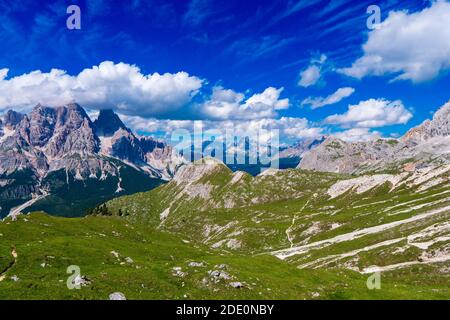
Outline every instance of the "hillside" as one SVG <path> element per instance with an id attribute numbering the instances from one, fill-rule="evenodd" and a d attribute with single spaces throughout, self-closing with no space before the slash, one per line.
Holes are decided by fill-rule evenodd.
<path id="1" fill-rule="evenodd" d="M 301 169 L 276 170 L 270 169 L 256 176 L 239 171 L 234 172 L 215 158 L 207 158 L 180 167 L 170 181 L 150 191 L 115 198 L 93 209 L 87 217 L 67 220 L 38 213 L 10 217 L 0 223 L 1 250 L 0 267 L 0 290 L 5 297 L 29 297 L 25 287 L 35 288 L 34 297 L 57 298 L 93 298 L 106 299 L 111 292 L 122 291 L 128 298 L 223 299 L 353 299 L 447 299 L 450 295 L 449 283 L 450 269 L 450 167 L 446 153 L 428 152 L 434 148 L 429 139 L 446 143 L 448 136 L 417 135 L 420 130 L 401 140 L 377 140 L 360 144 L 344 145 L 337 139 L 329 138 L 304 155 L 323 155 L 321 150 L 342 155 L 343 159 L 357 159 L 354 163 L 337 169 L 335 173 Z M 71 264 L 80 265 L 88 282 L 80 291 L 68 291 L 65 286 L 65 268 Z M 365 281 L 376 272 L 380 272 L 382 290 L 369 290 Z M 316 164 L 319 168 L 330 159 L 341 162 L 341 158 L 317 157 Z M 411 148 L 405 149 L 403 143 L 410 143 Z M 392 152 L 396 147 L 404 153 Z"/>
<path id="2" fill-rule="evenodd" d="M 212 249 L 254 256 L 272 255 L 301 269 L 329 269 L 352 270 L 360 274 L 365 274 L 379 270 L 388 276 L 408 279 L 417 272 L 423 273 L 441 283 L 447 283 L 450 252 L 450 229 L 448 224 L 450 208 L 449 166 L 426 168 L 410 172 L 353 177 L 342 175 L 309 172 L 297 169 L 267 173 L 254 178 L 238 173 L 232 173 L 219 163 L 190 165 L 184 170 L 193 174 L 192 179 L 175 178 L 173 182 L 152 191 L 110 201 L 106 205 L 111 214 L 125 213 L 130 221 L 145 222 L 162 230 L 179 235 L 195 243 L 207 246 Z"/>
<path id="3" fill-rule="evenodd" d="M 17 216 L 17 222 L 9 218 L 0 223 L 0 298 L 63 298 L 108 299 L 109 294 L 120 291 L 129 299 L 329 299 L 448 299 L 450 229 L 448 224 L 450 208 L 449 165 L 438 169 L 355 177 L 341 174 L 320 173 L 295 169 L 279 171 L 270 170 L 256 177 L 240 172 L 234 173 L 215 159 L 206 159 L 181 168 L 172 181 L 151 191 L 118 198 L 98 207 L 89 217 L 72 219 L 52 217 L 38 213 Z M 68 290 L 66 286 L 66 267 L 78 264 L 87 283 L 81 290 Z M 382 290 L 369 290 L 366 286 L 367 277 L 376 271 L 382 271 Z"/>
<path id="4" fill-rule="evenodd" d="M 27 216 L 19 216 L 17 221 L 0 222 L 0 299 L 109 299 L 109 295 L 115 292 L 122 292 L 127 299 L 375 299 L 416 298 L 437 299 L 448 297 L 448 288 L 444 282 L 425 273 L 416 274 L 413 283 L 410 278 L 391 275 L 383 280 L 383 290 L 367 290 L 365 276 L 347 270 L 301 270 L 270 255 L 252 256 L 209 249 L 205 246 L 187 241 L 182 237 L 154 229 L 145 225 L 132 223 L 122 218 L 114 217 L 93 217 L 72 219 L 53 217 L 38 212 Z M 72 264 L 80 267 L 81 290 L 68 290 L 66 283 L 69 275 L 66 271 Z M 421 291 L 414 290 L 417 282 L 421 283 Z"/>

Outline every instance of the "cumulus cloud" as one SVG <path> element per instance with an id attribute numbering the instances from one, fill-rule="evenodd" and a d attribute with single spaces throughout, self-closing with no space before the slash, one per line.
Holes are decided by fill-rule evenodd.
<path id="1" fill-rule="evenodd" d="M 168 139 L 174 130 L 185 129 L 193 133 L 195 126 L 201 126 L 203 130 L 218 130 L 225 133 L 225 130 L 232 130 L 238 135 L 252 134 L 254 135 L 260 130 L 279 130 L 280 136 L 293 139 L 314 138 L 323 135 L 324 128 L 319 127 L 315 127 L 311 122 L 304 118 L 282 117 L 278 119 L 268 119 L 236 120 L 204 120 L 200 121 L 188 120 L 175 120 L 153 119 L 148 119 L 136 116 L 119 115 L 127 125 L 134 130 L 150 134 L 158 132 L 164 132 Z"/>
<path id="2" fill-rule="evenodd" d="M 67 74 L 64 70 L 53 69 L 49 72 L 35 71 L 8 79 L 7 78 L 8 69 L 0 69 L 0 111 L 10 107 L 19 110 L 24 110 L 38 103 L 55 106 L 75 101 L 89 108 L 96 109 L 111 108 L 123 114 L 133 115 L 150 116 L 156 117 L 176 110 L 187 104 L 198 92 L 202 86 L 203 80 L 184 72 L 159 74 L 155 73 L 147 75 L 143 74 L 137 66 L 124 63 L 116 63 L 106 61 L 85 70 L 74 76 Z"/>
<path id="3" fill-rule="evenodd" d="M 312 59 L 310 64 L 307 68 L 300 72 L 300 81 L 299 79 L 298 85 L 303 87 L 307 87 L 315 85 L 320 79 L 321 77 L 322 67 L 325 62 L 327 59 L 326 55 L 322 54 L 319 59 Z"/>
<path id="4" fill-rule="evenodd" d="M 356 105 L 350 105 L 347 112 L 343 114 L 337 114 L 329 116 L 325 119 L 325 123 L 332 124 L 338 124 L 347 127 L 369 128 L 380 127 L 397 124 L 405 124 L 413 117 L 410 111 L 406 109 L 402 102 L 398 100 L 393 102 L 383 99 L 368 99 L 370 100 L 362 101 Z"/>
<path id="5" fill-rule="evenodd" d="M 302 105 L 310 105 L 311 109 L 315 109 L 318 108 L 337 103 L 346 98 L 352 95 L 355 91 L 355 89 L 350 87 L 343 87 L 345 88 L 340 88 L 335 92 L 327 97 L 309 97 L 304 100 L 303 99 Z"/>
<path id="6" fill-rule="evenodd" d="M 272 118 L 278 116 L 276 111 L 289 108 L 289 99 L 280 99 L 283 88 L 276 89 L 272 87 L 266 88 L 262 93 L 254 94 L 246 100 L 244 94 L 220 87 L 214 87 L 211 97 L 206 101 L 197 107 L 200 114 L 207 118 L 219 120 L 230 120 Z"/>
<path id="7" fill-rule="evenodd" d="M 395 75 L 394 80 L 410 80 L 418 82 L 434 79 L 440 72 L 450 69 L 450 30 L 449 26 L 450 10 L 450 3 L 446 1 L 432 2 L 432 6 L 416 13 L 409 13 L 405 11 L 391 11 L 385 21 L 381 23 L 380 27 L 370 32 L 367 42 L 363 45 L 364 55 L 353 63 L 351 67 L 338 70 L 340 72 L 351 77 L 360 78 L 370 75 L 380 76 L 387 74 Z"/>
<path id="8" fill-rule="evenodd" d="M 344 141 L 351 142 L 367 141 L 370 140 L 382 138 L 380 132 L 376 131 L 370 131 L 370 129 L 366 128 L 355 128 L 336 133 L 332 135 Z"/>

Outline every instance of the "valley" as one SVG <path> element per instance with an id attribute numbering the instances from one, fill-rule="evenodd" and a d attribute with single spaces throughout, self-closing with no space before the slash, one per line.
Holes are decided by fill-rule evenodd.
<path id="1" fill-rule="evenodd" d="M 120 292 L 130 299 L 442 299 L 450 297 L 450 159 L 447 154 L 425 152 L 424 146 L 428 144 L 427 129 L 450 109 L 447 104 L 423 130 L 416 129 L 413 141 L 410 134 L 395 143 L 383 140 L 350 144 L 328 137 L 304 155 L 299 167 L 281 170 L 269 169 L 257 175 L 234 171 L 217 159 L 209 158 L 181 165 L 170 180 L 141 192 L 137 188 L 128 190 L 133 194 L 117 194 L 117 189 L 127 189 L 138 180 L 132 175 L 139 171 L 113 158 L 109 160 L 118 170 L 116 175 L 105 176 L 111 198 L 104 198 L 101 205 L 93 205 L 86 216 L 71 219 L 46 215 L 44 203 L 64 216 L 64 202 L 57 206 L 58 199 L 69 199 L 92 183 L 88 192 L 99 204 L 97 176 L 81 180 L 62 171 L 49 172 L 46 178 L 67 193 L 43 192 L 12 212 L 33 211 L 30 215 L 16 214 L 0 222 L 0 270 L 4 270 L 0 284 L 0 298 L 105 299 L 114 292 Z M 84 280 L 80 290 L 67 290 L 65 269 L 72 265 L 79 266 Z M 369 158 L 352 157 L 352 166 L 329 163 L 344 159 L 355 150 L 366 150 Z M 366 279 L 375 273 L 381 273 L 381 289 L 369 289 Z M 306 168 L 310 157 L 316 157 L 317 168 Z M 440 145 L 450 143 L 446 133 L 440 133 Z M 342 157 L 329 157 L 329 152 L 339 152 Z M 11 247 L 19 257 L 12 260 Z M 326 165 L 331 169 L 327 172 L 319 169 Z M 392 153 L 399 157 L 384 156 Z"/>

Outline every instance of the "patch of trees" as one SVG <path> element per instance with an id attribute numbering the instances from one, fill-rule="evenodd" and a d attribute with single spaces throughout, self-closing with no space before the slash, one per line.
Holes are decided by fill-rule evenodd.
<path id="1" fill-rule="evenodd" d="M 102 205 L 96 207 L 92 209 L 92 208 L 87 210 L 87 215 L 102 216 L 127 216 L 130 214 L 120 209 L 115 213 L 108 208 L 106 204 L 102 204 Z"/>

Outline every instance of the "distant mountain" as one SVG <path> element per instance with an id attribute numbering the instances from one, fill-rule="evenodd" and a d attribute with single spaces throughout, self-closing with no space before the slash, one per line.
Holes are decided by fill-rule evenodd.
<path id="1" fill-rule="evenodd" d="M 294 145 L 286 148 L 282 148 L 280 151 L 279 158 L 283 159 L 288 158 L 297 158 L 301 159 L 305 153 L 313 149 L 318 146 L 323 142 L 325 141 L 327 137 L 323 136 L 319 138 L 313 138 L 305 139 L 301 140 Z"/>
<path id="2" fill-rule="evenodd" d="M 278 155 L 278 164 L 278 169 L 288 169 L 297 167 L 304 154 L 308 151 L 313 149 L 321 144 L 326 139 L 326 135 L 322 137 L 318 138 L 303 139 L 292 145 L 287 147 L 280 147 Z M 234 159 L 234 163 L 225 163 L 232 171 L 243 171 L 253 176 L 256 176 L 271 166 L 268 164 L 259 162 L 254 164 L 249 158 L 249 153 L 250 145 L 246 140 L 245 146 L 245 150 L 240 151 L 246 156 L 242 157 L 246 160 L 239 159 L 235 154 Z M 202 157 L 207 157 L 211 156 L 211 152 L 208 150 L 212 142 L 211 141 L 207 141 L 202 144 L 203 152 Z M 222 144 L 222 149 L 225 155 L 229 149 L 225 143 Z M 215 156 L 214 151 L 212 156 Z M 244 163 L 237 163 L 239 162 L 246 162 Z"/>
<path id="3" fill-rule="evenodd" d="M 298 168 L 327 172 L 346 173 L 361 173 L 375 171 L 397 170 L 404 166 L 414 167 L 427 165 L 433 162 L 450 163 L 450 101 L 436 112 L 432 120 L 427 120 L 422 124 L 410 130 L 400 139 L 378 139 L 362 142 L 346 142 L 335 137 L 329 137 L 318 147 L 305 153 Z"/>
<path id="4" fill-rule="evenodd" d="M 280 148 L 279 157 L 279 165 L 280 169 L 296 168 L 299 164 L 305 153 L 315 148 L 325 141 L 326 137 L 327 136 L 323 136 L 319 138 L 311 138 L 303 139 L 299 141 L 295 144 L 291 146 L 283 148 Z"/>
<path id="5" fill-rule="evenodd" d="M 33 203 L 28 209 L 44 209 L 51 213 L 79 215 L 86 209 L 120 194 L 126 194 L 150 189 L 171 178 L 184 159 L 176 153 L 166 144 L 149 137 L 138 137 L 127 128 L 116 114 L 110 110 L 102 110 L 97 120 L 93 122 L 82 107 L 75 103 L 55 108 L 38 105 L 28 114 L 24 115 L 14 111 L 8 111 L 0 123 L 0 216 L 8 214 L 11 208 L 29 200 Z"/>

